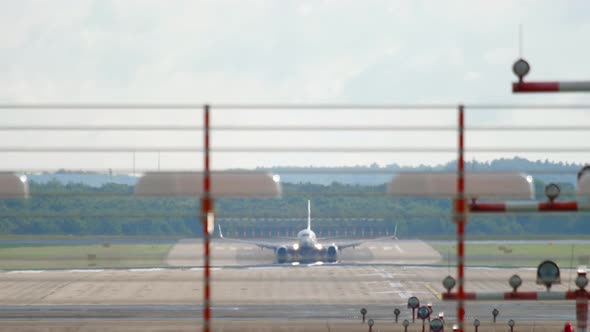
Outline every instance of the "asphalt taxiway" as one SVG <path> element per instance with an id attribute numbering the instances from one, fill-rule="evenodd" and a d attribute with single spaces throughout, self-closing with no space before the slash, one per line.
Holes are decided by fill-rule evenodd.
<path id="1" fill-rule="evenodd" d="M 388 322 L 380 330 L 403 331 L 402 327 L 393 323 L 393 309 L 398 307 L 402 312 L 399 320 L 410 319 L 412 313 L 407 308 L 407 298 L 417 296 L 423 304 L 432 303 L 435 313 L 444 312 L 447 320 L 452 321 L 455 316 L 455 303 L 441 301 L 442 279 L 449 274 L 454 274 L 454 267 L 436 265 L 441 256 L 423 241 L 375 241 L 345 252 L 340 264 L 272 265 L 272 253 L 249 245 L 215 241 L 213 245 L 212 298 L 213 314 L 218 330 L 231 331 L 239 327 L 252 326 L 253 330 L 284 331 L 278 328 L 329 330 L 336 327 L 340 330 L 359 328 L 361 306 L 367 308 L 370 316 L 379 322 Z M 130 331 L 143 326 L 143 330 L 156 331 L 197 330 L 202 316 L 202 245 L 198 240 L 183 240 L 170 251 L 167 261 L 170 266 L 138 269 L 25 270 L 0 272 L 0 331 L 44 331 L 37 328 L 68 329 L 72 331 Z M 501 327 L 510 318 L 529 325 L 537 321 L 537 331 L 575 318 L 574 302 L 484 302 L 467 304 L 468 319 L 478 318 L 484 322 L 491 321 L 492 308 L 499 308 Z M 507 279 L 516 272 L 525 280 L 521 290 L 544 291 L 542 287 L 534 284 L 535 269 L 467 268 L 467 291 L 509 291 Z M 563 277 L 563 284 L 554 287 L 552 291 L 562 291 L 573 285 L 573 281 Z M 561 271 L 565 277 L 569 271 Z"/>

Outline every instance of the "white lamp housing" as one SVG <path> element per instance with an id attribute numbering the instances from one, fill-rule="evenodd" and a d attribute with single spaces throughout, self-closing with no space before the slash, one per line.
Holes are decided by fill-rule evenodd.
<path id="1" fill-rule="evenodd" d="M 27 198 L 29 193 L 28 181 L 26 176 L 19 176 L 15 174 L 11 173 L 0 173 L 0 199 L 21 198 Z"/>
<path id="2" fill-rule="evenodd" d="M 490 197 L 517 198 L 533 199 L 534 195 L 534 189 L 532 177 L 523 173 L 517 173 L 465 172 L 465 193 L 467 198 Z M 455 197 L 457 193 L 457 174 L 454 172 L 421 172 L 417 173 L 401 173 L 393 177 L 388 187 L 388 193 L 392 195 L 401 196 L 428 197 Z"/>
<path id="3" fill-rule="evenodd" d="M 277 176 L 268 173 L 226 172 L 212 172 L 210 177 L 211 185 L 211 194 L 214 198 L 237 197 L 243 198 L 252 197 L 279 197 L 281 193 L 281 186 Z M 203 188 L 204 176 L 202 172 L 155 172 L 151 173 L 147 173 L 139 179 L 135 187 L 135 195 L 140 196 L 172 196 L 201 197 L 203 194 Z"/>

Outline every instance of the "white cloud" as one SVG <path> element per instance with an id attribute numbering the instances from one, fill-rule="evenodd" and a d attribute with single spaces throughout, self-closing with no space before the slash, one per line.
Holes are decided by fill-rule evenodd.
<path id="1" fill-rule="evenodd" d="M 535 2 L 535 15 L 523 16 L 531 3 L 506 1 L 485 3 L 462 1 L 439 2 L 353 1 L 177 1 L 173 7 L 166 1 L 56 1 L 51 2 L 33 1 L 6 2 L 0 16 L 0 100 L 14 102 L 277 102 L 388 102 L 395 103 L 472 102 L 514 103 L 589 102 L 586 95 L 512 95 L 509 90 L 512 62 L 516 56 L 516 33 L 519 22 L 525 26 L 525 55 L 534 67 L 530 78 L 587 78 L 590 72 L 586 63 L 590 53 L 590 46 L 582 43 L 590 27 L 572 3 Z M 423 115 L 408 111 L 402 116 L 412 123 L 421 123 Z M 476 117 L 490 122 L 503 120 L 489 111 Z M 355 156 L 339 156 L 334 162 L 356 164 Z M 542 120 L 550 123 L 568 113 L 546 114 Z M 399 118 L 381 114 L 378 123 L 399 122 Z M 333 115 L 307 115 L 312 119 L 329 123 Z M 387 163 L 389 157 L 375 155 L 365 161 Z M 33 119 L 41 122 L 54 120 L 55 115 L 43 114 Z M 403 156 L 409 163 L 425 161 L 419 155 Z M 120 121 L 135 122 L 135 115 L 120 114 Z M 236 116 L 225 120 L 239 124 L 245 118 Z M 426 136 L 421 142 L 439 142 L 436 138 Z M 442 123 L 447 119 L 439 114 L 431 118 Z M 358 143 L 343 134 L 341 142 Z M 88 121 L 100 120 L 99 114 L 87 117 Z M 294 122 L 298 114 L 281 118 Z"/>
<path id="2" fill-rule="evenodd" d="M 464 80 L 468 81 L 472 81 L 477 80 L 481 77 L 481 73 L 473 71 L 468 71 L 464 76 Z"/>
<path id="3" fill-rule="evenodd" d="M 504 65 L 513 61 L 518 58 L 518 51 L 516 48 L 504 47 L 500 47 L 488 51 L 483 55 L 483 59 L 487 64 L 496 65 Z"/>

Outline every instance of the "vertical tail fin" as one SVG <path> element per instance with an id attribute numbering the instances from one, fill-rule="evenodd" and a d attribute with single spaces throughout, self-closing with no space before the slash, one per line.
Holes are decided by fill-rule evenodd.
<path id="1" fill-rule="evenodd" d="M 311 209 L 310 200 L 308 200 L 308 217 L 307 230 L 311 230 Z"/>

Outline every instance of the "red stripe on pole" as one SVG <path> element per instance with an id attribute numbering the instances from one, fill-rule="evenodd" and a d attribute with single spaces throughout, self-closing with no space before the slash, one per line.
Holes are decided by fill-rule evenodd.
<path id="1" fill-rule="evenodd" d="M 559 92 L 559 82 L 515 82 L 512 87 L 512 91 L 517 93 L 530 92 Z"/>
<path id="2" fill-rule="evenodd" d="M 576 303 L 577 329 L 578 327 L 577 331 L 583 331 L 587 329 L 588 309 L 588 300 L 586 299 L 578 299 Z"/>
<path id="3" fill-rule="evenodd" d="M 566 202 L 540 202 L 539 205 L 539 211 L 577 211 L 578 209 L 578 205 L 576 201 L 570 201 Z"/>
<path id="4" fill-rule="evenodd" d="M 443 300 L 457 300 L 460 298 L 459 297 L 458 293 L 444 293 L 442 294 L 441 295 Z M 477 298 L 477 294 L 472 292 L 464 292 L 463 295 L 464 299 L 467 300 L 476 300 Z"/>
<path id="5" fill-rule="evenodd" d="M 530 204 L 530 209 L 525 209 L 524 206 L 520 206 L 514 211 L 534 211 L 551 212 L 574 211 L 579 211 L 579 205 L 577 201 L 566 201 L 564 202 L 539 202 Z M 493 202 L 491 203 L 473 203 L 469 204 L 469 212 L 507 212 L 506 203 L 502 202 L 501 203 Z"/>
<path id="6" fill-rule="evenodd" d="M 566 299 L 568 300 L 572 300 L 576 299 L 580 296 L 582 296 L 582 294 L 580 294 L 579 290 L 575 291 L 567 291 L 566 294 Z"/>
<path id="7" fill-rule="evenodd" d="M 469 205 L 470 212 L 506 212 L 506 207 L 505 203 L 473 203 Z"/>

